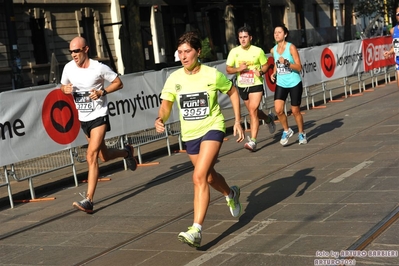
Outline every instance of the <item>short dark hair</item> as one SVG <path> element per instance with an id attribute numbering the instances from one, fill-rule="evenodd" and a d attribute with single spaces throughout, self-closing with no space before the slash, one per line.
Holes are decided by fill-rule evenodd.
<path id="1" fill-rule="evenodd" d="M 185 43 L 189 44 L 191 47 L 198 51 L 200 49 L 202 49 L 202 45 L 201 40 L 198 34 L 198 32 L 194 31 L 190 31 L 186 32 L 180 36 L 177 43 L 177 47 Z"/>
<path id="2" fill-rule="evenodd" d="M 252 36 L 252 31 L 250 26 L 243 26 L 239 28 L 238 27 L 237 34 L 239 34 L 241 32 L 247 32 L 249 36 Z"/>

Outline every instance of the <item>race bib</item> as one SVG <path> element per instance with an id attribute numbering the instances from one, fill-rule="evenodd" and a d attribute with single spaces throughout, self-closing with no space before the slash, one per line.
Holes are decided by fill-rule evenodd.
<path id="1" fill-rule="evenodd" d="M 190 121 L 191 120 L 199 120 L 204 119 L 208 116 L 209 116 L 210 111 L 209 106 L 209 97 L 207 92 L 199 92 L 201 93 L 189 94 L 182 94 L 179 96 L 181 111 L 184 120 Z"/>
<path id="2" fill-rule="evenodd" d="M 395 38 L 394 40 L 393 38 L 393 45 L 395 56 L 399 56 L 399 38 Z"/>
<path id="3" fill-rule="evenodd" d="M 285 64 L 281 64 L 278 60 L 277 62 L 276 60 L 277 72 L 279 75 L 283 75 L 292 73 L 292 72 L 291 68 L 287 67 Z"/>
<path id="4" fill-rule="evenodd" d="M 93 100 L 89 97 L 90 93 L 91 92 L 85 91 L 87 92 L 74 92 L 73 95 L 76 106 L 77 109 L 82 112 L 90 112 L 94 110 L 94 105 Z"/>
<path id="5" fill-rule="evenodd" d="M 250 70 L 246 72 L 241 72 L 238 79 L 239 83 L 247 85 L 253 85 L 255 82 L 254 75 L 255 77 L 253 70 Z"/>

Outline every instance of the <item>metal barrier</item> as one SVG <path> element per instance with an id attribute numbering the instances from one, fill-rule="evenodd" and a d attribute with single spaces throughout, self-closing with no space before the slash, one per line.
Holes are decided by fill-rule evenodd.
<path id="1" fill-rule="evenodd" d="M 306 92 L 307 97 L 311 99 L 312 108 L 315 108 L 315 102 L 314 100 L 316 95 L 322 94 L 324 104 L 326 104 L 326 91 L 325 91 L 323 83 L 319 84 L 317 84 L 309 86 L 304 87 L 304 91 Z M 308 111 L 310 109 L 308 99 L 307 102 L 307 107 Z"/>
<path id="2" fill-rule="evenodd" d="M 169 137 L 170 136 L 177 136 L 178 138 L 179 149 L 180 151 L 184 150 L 182 141 L 181 137 L 180 122 L 181 121 L 173 123 L 167 125 L 167 129 Z"/>
<path id="3" fill-rule="evenodd" d="M 327 90 L 329 94 L 330 101 L 334 100 L 333 99 L 332 91 L 338 89 L 342 89 L 346 98 L 349 95 L 353 95 L 353 91 L 352 86 L 356 84 L 358 88 L 360 93 L 365 90 L 366 84 L 369 80 L 373 89 L 378 83 L 378 77 L 384 75 L 385 79 L 385 83 L 389 83 L 387 81 L 391 79 L 386 69 L 382 69 L 380 73 L 377 74 L 373 71 L 358 73 L 357 74 L 340 79 L 333 80 L 310 86 L 304 87 L 304 91 L 303 98 L 309 97 L 311 100 L 312 108 L 315 108 L 315 102 L 314 100 L 316 95 L 322 94 L 322 98 L 325 105 L 327 102 Z M 309 111 L 309 106 L 308 99 L 306 99 L 307 103 L 307 107 Z"/>
<path id="4" fill-rule="evenodd" d="M 86 157 L 86 153 L 88 145 L 87 144 L 79 147 L 74 147 L 72 150 L 73 156 L 77 162 L 82 163 L 87 161 Z M 124 147 L 124 144 L 122 140 L 122 136 L 119 136 L 108 139 L 105 139 L 105 143 L 108 148 L 113 148 L 120 149 Z M 127 169 L 126 167 L 125 171 Z"/>
<path id="5" fill-rule="evenodd" d="M 31 198 L 31 200 L 35 200 L 36 198 L 32 179 L 37 176 L 41 175 L 71 166 L 75 183 L 75 186 L 78 186 L 78 182 L 77 178 L 72 149 L 62 151 L 32 159 L 20 162 L 10 165 L 10 170 L 4 165 L 4 174 L 6 183 L 8 187 L 9 198 L 11 207 L 12 209 L 14 206 L 14 202 L 12 196 L 10 180 L 10 175 L 15 180 L 19 182 L 26 180 L 28 180 Z"/>
<path id="6" fill-rule="evenodd" d="M 398 79 L 397 75 L 396 64 L 395 65 L 389 66 L 387 67 L 386 72 L 386 82 L 390 82 L 391 78 L 391 74 L 393 73 L 396 81 Z"/>
<path id="7" fill-rule="evenodd" d="M 329 98 L 330 102 L 333 101 L 333 97 L 332 92 L 333 90 L 342 89 L 343 87 L 344 91 L 345 97 L 347 97 L 347 93 L 346 78 L 341 78 L 337 80 L 334 80 L 334 82 L 323 82 L 324 90 L 329 92 Z"/>
<path id="8" fill-rule="evenodd" d="M 12 192 L 10 184 L 8 175 L 7 174 L 7 170 L 6 166 L 3 166 L 3 172 L 0 172 L 0 187 L 7 186 L 7 188 L 9 199 L 10 205 L 12 209 L 14 206 L 13 200 L 12 197 Z"/>
<path id="9" fill-rule="evenodd" d="M 157 133 L 154 127 L 151 129 L 145 130 L 128 134 L 125 137 L 128 143 L 132 143 L 133 147 L 137 148 L 137 153 L 139 164 L 143 164 L 142 159 L 141 146 L 147 144 L 155 142 L 161 140 L 165 139 L 166 141 L 166 145 L 168 152 L 169 157 L 171 154 L 170 146 L 170 142 L 168 136 L 168 130 L 166 130 L 162 133 Z"/>
<path id="10" fill-rule="evenodd" d="M 351 95 L 353 94 L 353 90 L 352 85 L 356 85 L 357 84 L 358 91 L 361 92 L 363 87 L 361 76 L 361 73 L 357 73 L 356 75 L 351 75 L 353 76 L 346 77 L 346 79 L 345 83 L 348 88 L 349 92 L 349 95 Z M 346 92 L 345 97 L 349 96 L 348 95 Z M 365 90 L 365 85 L 364 88 Z"/>

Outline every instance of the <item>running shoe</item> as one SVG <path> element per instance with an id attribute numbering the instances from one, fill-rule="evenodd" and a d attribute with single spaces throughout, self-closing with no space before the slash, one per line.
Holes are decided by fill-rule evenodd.
<path id="1" fill-rule="evenodd" d="M 78 209 L 87 213 L 93 213 L 93 202 L 88 199 L 84 194 L 80 193 L 79 193 L 83 198 L 83 200 L 79 201 L 73 202 L 73 207 L 77 208 Z"/>
<path id="2" fill-rule="evenodd" d="M 298 137 L 299 141 L 299 145 L 303 144 L 307 144 L 307 142 L 306 133 L 302 132 L 304 133 L 299 133 Z"/>
<path id="3" fill-rule="evenodd" d="M 240 188 L 236 186 L 233 186 L 230 188 L 233 192 L 233 198 L 231 199 L 226 198 L 227 204 L 229 206 L 231 214 L 234 217 L 238 217 L 241 213 L 241 205 L 239 200 L 240 194 Z"/>
<path id="4" fill-rule="evenodd" d="M 127 151 L 128 155 L 125 159 L 127 163 L 128 168 L 132 171 L 135 171 L 137 168 L 138 163 L 137 162 L 134 156 L 134 150 L 133 146 L 129 145 L 125 145 L 125 150 Z"/>
<path id="5" fill-rule="evenodd" d="M 248 141 L 249 142 L 245 143 L 244 148 L 245 148 L 251 151 L 255 152 L 256 150 L 256 142 L 255 142 L 252 140 L 251 139 L 248 135 L 247 137 Z"/>
<path id="6" fill-rule="evenodd" d="M 268 128 L 271 135 L 272 134 L 275 132 L 276 128 L 275 121 L 274 123 L 275 117 L 276 116 L 272 113 L 268 114 L 269 119 L 270 117 L 270 122 L 265 124 L 269 127 Z"/>
<path id="7" fill-rule="evenodd" d="M 202 239 L 201 232 L 195 227 L 192 226 L 187 228 L 190 229 L 186 232 L 180 232 L 178 236 L 178 240 L 189 245 L 191 247 L 200 247 L 201 239 Z"/>
<path id="8" fill-rule="evenodd" d="M 281 136 L 280 144 L 283 145 L 283 146 L 287 144 L 289 139 L 293 134 L 294 133 L 290 127 L 288 130 L 289 131 L 283 131 L 282 138 Z"/>

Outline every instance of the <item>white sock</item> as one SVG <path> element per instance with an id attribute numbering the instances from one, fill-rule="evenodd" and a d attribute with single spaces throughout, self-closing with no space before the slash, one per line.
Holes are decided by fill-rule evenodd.
<path id="1" fill-rule="evenodd" d="M 193 225 L 192 226 L 196 228 L 201 232 L 202 230 L 202 226 L 201 225 L 197 223 L 193 223 Z"/>

